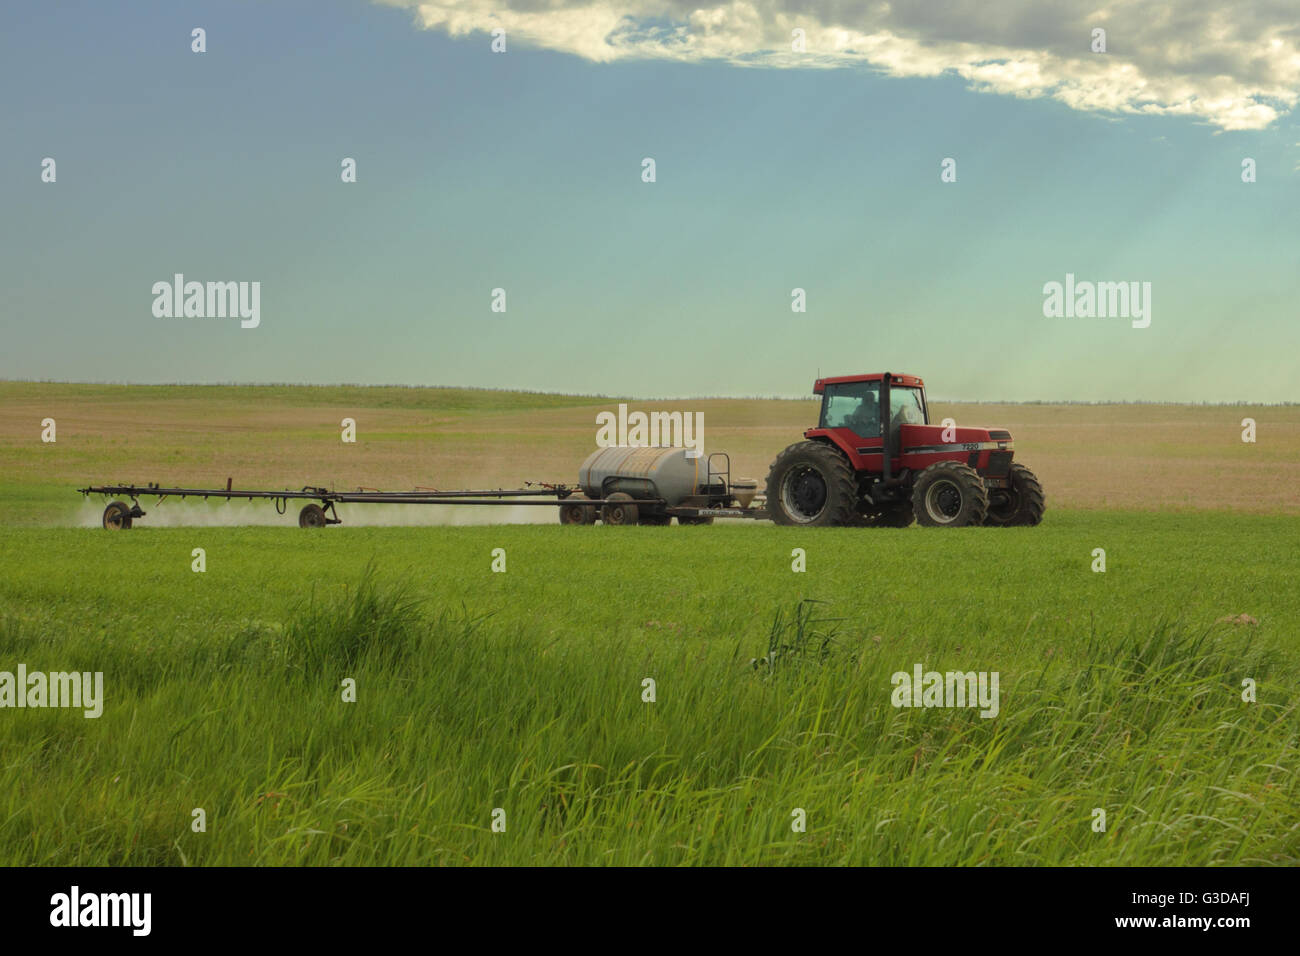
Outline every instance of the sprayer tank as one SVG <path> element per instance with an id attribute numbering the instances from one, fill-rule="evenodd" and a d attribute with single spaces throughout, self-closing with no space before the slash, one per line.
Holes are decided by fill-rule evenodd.
<path id="1" fill-rule="evenodd" d="M 704 457 L 687 457 L 687 450 L 679 447 L 609 447 L 597 450 L 584 461 L 579 472 L 579 483 L 584 493 L 590 498 L 604 498 L 616 492 L 623 492 L 637 499 L 663 499 L 668 507 L 676 506 L 689 496 L 696 494 L 707 481 L 707 468 Z"/>

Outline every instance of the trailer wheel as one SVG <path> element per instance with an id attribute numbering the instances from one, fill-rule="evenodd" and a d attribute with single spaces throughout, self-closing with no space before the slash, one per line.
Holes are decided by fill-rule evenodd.
<path id="1" fill-rule="evenodd" d="M 974 468 L 958 461 L 943 461 L 927 467 L 916 480 L 913 490 L 913 508 L 917 522 L 923 526 L 938 527 L 963 527 L 983 524 L 988 508 L 988 493 L 982 479 Z"/>
<path id="2" fill-rule="evenodd" d="M 327 518 L 325 512 L 322 507 L 316 504 L 307 504 L 300 512 L 298 524 L 302 528 L 312 528 L 323 527 L 327 525 Z"/>
<path id="3" fill-rule="evenodd" d="M 678 516 L 678 521 L 679 525 L 686 525 L 690 526 L 703 525 L 712 525 L 714 520 L 712 516 Z"/>
<path id="4" fill-rule="evenodd" d="M 1013 462 L 1010 467 L 1010 487 L 1004 490 L 995 491 L 990 497 L 990 504 L 984 525 L 1004 527 L 1021 526 L 1036 526 L 1041 522 L 1045 507 L 1045 498 L 1042 487 L 1034 474 L 1022 464 Z"/>
<path id="5" fill-rule="evenodd" d="M 566 504 L 559 507 L 559 522 L 566 525 L 593 525 L 597 518 L 597 508 L 590 506 L 584 506 L 576 504 Z M 575 501 L 586 501 L 591 500 L 584 494 L 574 494 L 569 497 Z"/>
<path id="6" fill-rule="evenodd" d="M 639 509 L 630 495 L 622 492 L 617 492 L 606 497 L 606 504 L 602 507 L 601 520 L 608 525 L 635 525 L 638 520 Z"/>
<path id="7" fill-rule="evenodd" d="M 103 527 L 108 530 L 126 530 L 132 528 L 132 519 L 130 515 L 130 508 L 124 503 L 120 501 L 113 501 L 105 509 L 102 520 Z"/>
<path id="8" fill-rule="evenodd" d="M 672 520 L 671 515 L 641 515 L 638 520 L 638 524 L 652 526 L 663 526 L 670 525 Z"/>

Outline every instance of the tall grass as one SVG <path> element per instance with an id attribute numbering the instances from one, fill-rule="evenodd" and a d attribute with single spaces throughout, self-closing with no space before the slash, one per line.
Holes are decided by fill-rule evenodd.
<path id="1" fill-rule="evenodd" d="M 851 625 L 831 604 L 809 600 L 760 602 L 752 629 L 646 645 L 597 634 L 576 642 L 421 600 L 412 581 L 366 569 L 352 585 L 304 597 L 282 620 L 247 624 L 154 652 L 87 633 L 60 633 L 11 613 L 0 617 L 0 649 L 31 668 L 104 670 L 113 700 L 99 721 L 64 711 L 0 712 L 0 859 L 9 864 L 906 864 L 1295 864 L 1300 861 L 1294 672 L 1246 632 L 1159 620 L 1089 633 L 1069 656 L 1026 647 L 1001 674 L 1001 714 L 987 721 L 973 709 L 894 708 L 890 675 L 916 661 L 937 669 L 976 666 L 952 650 L 923 640 L 900 646 Z M 1259 681 L 1258 703 L 1243 703 L 1237 674 Z M 206 810 L 207 832 L 191 830 L 193 808 Z M 356 703 L 343 701 L 343 681 L 355 680 Z M 645 677 L 656 680 L 655 702 L 643 701 Z M 1106 810 L 1106 830 L 1093 829 L 1095 807 Z M 492 832 L 496 808 L 505 811 L 505 832 Z M 798 809 L 806 812 L 806 832 L 791 829 Z"/>

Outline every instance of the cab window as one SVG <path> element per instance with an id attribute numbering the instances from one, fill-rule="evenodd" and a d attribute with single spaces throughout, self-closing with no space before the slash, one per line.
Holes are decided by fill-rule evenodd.
<path id="1" fill-rule="evenodd" d="M 849 428 L 857 435 L 864 438 L 881 437 L 881 419 L 879 407 L 879 382 L 856 382 L 829 385 L 825 387 L 823 398 L 821 428 Z"/>

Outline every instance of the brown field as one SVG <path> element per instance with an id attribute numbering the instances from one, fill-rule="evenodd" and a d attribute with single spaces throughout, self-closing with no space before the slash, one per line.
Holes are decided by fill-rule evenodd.
<path id="1" fill-rule="evenodd" d="M 386 489 L 516 487 L 525 481 L 574 482 L 579 463 L 594 447 L 596 412 L 617 407 L 618 399 L 452 389 L 334 387 L 108 386 L 0 382 L 0 493 L 10 501 L 9 519 L 21 523 L 64 523 L 80 501 L 70 490 L 87 483 L 146 483 L 223 487 L 229 475 L 237 487 L 298 488 L 305 484 Z M 1047 490 L 1049 509 L 1218 509 L 1268 513 L 1300 513 L 1300 406 L 1050 405 L 936 404 L 931 409 L 935 420 L 951 415 L 959 424 L 1007 427 L 1015 437 L 1017 458 L 1036 471 Z M 663 402 L 628 401 L 631 409 L 704 412 L 706 450 L 730 452 L 734 475 L 764 479 L 770 459 L 816 419 L 815 400 L 704 399 Z M 340 442 L 340 421 L 346 416 L 357 420 L 357 443 Z M 1249 416 L 1257 421 L 1258 442 L 1243 444 L 1241 420 Z M 41 443 L 41 419 L 57 420 L 57 443 Z"/>

